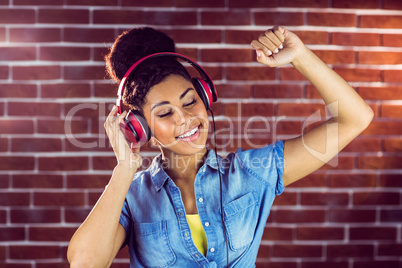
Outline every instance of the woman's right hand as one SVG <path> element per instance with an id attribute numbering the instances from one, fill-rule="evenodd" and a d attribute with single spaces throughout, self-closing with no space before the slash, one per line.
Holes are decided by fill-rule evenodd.
<path id="1" fill-rule="evenodd" d="M 140 154 L 140 147 L 128 142 L 120 128 L 119 124 L 123 121 L 127 113 L 125 110 L 122 114 L 118 114 L 118 109 L 116 105 L 114 105 L 104 124 L 104 127 L 118 162 L 118 166 L 133 172 L 134 174 L 138 168 L 142 165 L 142 158 Z"/>

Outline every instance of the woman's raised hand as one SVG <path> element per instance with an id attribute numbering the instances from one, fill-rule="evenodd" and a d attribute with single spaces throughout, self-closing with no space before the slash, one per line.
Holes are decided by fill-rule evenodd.
<path id="1" fill-rule="evenodd" d="M 261 63 L 271 67 L 275 67 L 287 64 L 293 62 L 303 51 L 305 47 L 302 41 L 293 33 L 289 31 L 283 27 L 276 26 L 268 30 L 264 33 L 259 36 L 257 40 L 253 40 L 251 43 L 252 48 L 256 50 L 257 56 L 257 60 Z"/>
<path id="2" fill-rule="evenodd" d="M 104 124 L 105 129 L 110 142 L 116 156 L 118 162 L 118 166 L 123 167 L 129 171 L 133 171 L 135 173 L 138 168 L 142 165 L 142 158 L 139 154 L 140 150 L 139 146 L 135 147 L 132 142 L 131 145 L 125 138 L 123 133 L 120 129 L 119 125 L 124 119 L 127 113 L 125 110 L 122 114 L 118 114 L 118 109 L 116 105 L 115 105 L 108 116 Z"/>

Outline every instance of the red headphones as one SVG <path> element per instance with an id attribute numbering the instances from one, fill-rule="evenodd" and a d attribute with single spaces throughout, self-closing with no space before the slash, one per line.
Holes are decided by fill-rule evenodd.
<path id="1" fill-rule="evenodd" d="M 196 91 L 204 104 L 206 109 L 209 110 L 212 102 L 216 102 L 218 98 L 216 89 L 211 79 L 204 69 L 198 64 L 186 56 L 177 53 L 169 52 L 160 52 L 162 53 L 157 53 L 146 56 L 134 63 L 128 70 L 122 79 L 119 86 L 118 93 L 118 97 L 116 104 L 118 107 L 118 113 L 121 114 L 122 112 L 121 108 L 123 103 L 122 97 L 124 88 L 128 77 L 132 72 L 136 68 L 141 64 L 150 59 L 165 56 L 173 57 L 182 59 L 187 62 L 196 69 L 201 76 L 201 78 L 195 77 L 191 79 L 191 81 Z M 130 110 L 122 123 L 120 123 L 120 127 L 126 138 L 131 142 L 135 144 L 139 143 L 144 144 L 151 138 L 151 131 L 146 121 L 138 111 L 134 110 Z"/>

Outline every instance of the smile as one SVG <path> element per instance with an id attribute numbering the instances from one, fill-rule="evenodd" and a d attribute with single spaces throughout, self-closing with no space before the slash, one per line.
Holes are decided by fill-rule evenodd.
<path id="1" fill-rule="evenodd" d="M 199 126 L 192 128 L 194 129 L 191 129 L 183 134 L 177 137 L 180 139 L 186 139 L 190 138 L 195 135 L 195 134 L 199 132 L 198 131 L 201 125 L 197 125 Z"/>

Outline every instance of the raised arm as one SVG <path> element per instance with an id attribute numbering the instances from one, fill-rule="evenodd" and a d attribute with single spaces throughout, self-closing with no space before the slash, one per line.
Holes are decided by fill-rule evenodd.
<path id="1" fill-rule="evenodd" d="M 126 195 L 137 169 L 142 164 L 142 159 L 139 153 L 139 149 L 131 149 L 126 142 L 122 133 L 119 129 L 119 123 L 125 115 L 125 112 L 116 117 L 117 113 L 116 107 L 114 107 L 105 123 L 105 128 L 117 158 L 118 164 L 114 170 L 108 185 L 96 204 L 86 219 L 73 236 L 68 247 L 67 257 L 71 267 L 109 267 L 118 252 L 124 241 L 126 236 L 124 228 L 119 224 L 119 220 Z"/>
<path id="2" fill-rule="evenodd" d="M 313 84 L 320 94 L 332 116 L 328 121 L 296 138 L 285 141 L 284 154 L 285 166 L 283 176 L 284 184 L 287 185 L 315 171 L 331 159 L 366 128 L 373 118 L 373 111 L 348 83 L 344 80 L 324 63 L 312 52 L 308 49 L 296 35 L 282 27 L 276 27 L 261 35 L 257 40 L 253 40 L 251 44 L 257 53 L 257 61 L 270 67 L 274 67 L 290 63 Z"/>

